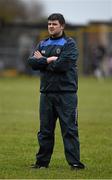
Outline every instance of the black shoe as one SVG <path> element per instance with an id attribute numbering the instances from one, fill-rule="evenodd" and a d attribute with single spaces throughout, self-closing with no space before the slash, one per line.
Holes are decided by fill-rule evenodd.
<path id="1" fill-rule="evenodd" d="M 72 170 L 85 169 L 85 165 L 84 164 L 80 162 L 79 164 L 75 164 L 71 165 L 71 168 Z"/>
<path id="2" fill-rule="evenodd" d="M 48 168 L 48 165 L 41 165 L 37 164 L 33 164 L 32 163 L 31 168 L 36 169 L 43 169 Z"/>

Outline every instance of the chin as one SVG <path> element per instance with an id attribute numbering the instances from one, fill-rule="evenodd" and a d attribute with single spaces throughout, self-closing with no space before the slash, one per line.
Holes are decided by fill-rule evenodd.
<path id="1" fill-rule="evenodd" d="M 56 34 L 52 32 L 48 33 L 51 35 L 55 35 Z"/>

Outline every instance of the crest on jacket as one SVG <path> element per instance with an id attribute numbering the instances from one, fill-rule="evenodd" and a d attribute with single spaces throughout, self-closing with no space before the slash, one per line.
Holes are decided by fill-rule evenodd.
<path id="1" fill-rule="evenodd" d="M 57 54 L 60 54 L 61 50 L 60 48 L 57 48 L 56 51 Z"/>

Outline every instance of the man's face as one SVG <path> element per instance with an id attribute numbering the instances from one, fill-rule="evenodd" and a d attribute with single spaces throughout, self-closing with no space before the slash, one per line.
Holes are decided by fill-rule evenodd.
<path id="1" fill-rule="evenodd" d="M 48 31 L 50 36 L 57 37 L 62 35 L 64 29 L 64 25 L 61 25 L 58 20 L 52 20 L 54 21 L 49 20 L 48 23 Z"/>

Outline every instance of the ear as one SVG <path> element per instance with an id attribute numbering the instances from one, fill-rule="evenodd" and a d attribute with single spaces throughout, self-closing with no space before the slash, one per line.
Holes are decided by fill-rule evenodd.
<path id="1" fill-rule="evenodd" d="M 62 25 L 61 26 L 61 30 L 64 30 L 65 26 L 64 24 Z"/>

